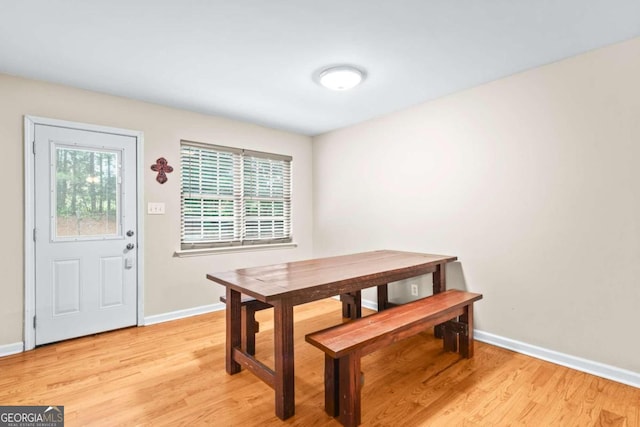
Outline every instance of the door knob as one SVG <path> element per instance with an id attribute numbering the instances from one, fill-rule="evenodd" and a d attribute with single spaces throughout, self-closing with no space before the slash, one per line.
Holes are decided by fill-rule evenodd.
<path id="1" fill-rule="evenodd" d="M 134 235 L 134 231 L 132 230 L 128 230 L 126 233 L 126 234 L 128 237 L 132 237 Z"/>
<path id="2" fill-rule="evenodd" d="M 130 243 L 126 245 L 126 249 L 130 250 L 134 249 L 135 245 L 132 243 Z"/>

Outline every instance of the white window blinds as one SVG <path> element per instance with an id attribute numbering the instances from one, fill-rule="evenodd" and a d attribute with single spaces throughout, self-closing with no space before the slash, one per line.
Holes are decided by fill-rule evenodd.
<path id="1" fill-rule="evenodd" d="M 185 250 L 212 247 L 291 242 L 291 157 L 279 155 L 185 141 L 181 141 L 181 248 Z"/>

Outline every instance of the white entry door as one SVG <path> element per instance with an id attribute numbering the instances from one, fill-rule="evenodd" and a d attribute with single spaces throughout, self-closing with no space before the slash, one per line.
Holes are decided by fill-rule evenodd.
<path id="1" fill-rule="evenodd" d="M 35 345 L 42 344 L 133 325 L 137 323 L 137 250 L 136 139 L 132 136 L 40 124 L 36 124 L 34 148 L 35 222 Z"/>

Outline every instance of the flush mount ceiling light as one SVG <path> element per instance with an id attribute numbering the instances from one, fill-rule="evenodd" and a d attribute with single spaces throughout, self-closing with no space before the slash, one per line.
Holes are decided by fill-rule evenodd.
<path id="1" fill-rule="evenodd" d="M 319 84 L 331 90 L 342 91 L 352 89 L 363 81 L 365 76 L 363 71 L 353 66 L 347 65 L 343 65 L 339 66 L 335 66 L 323 69 L 317 76 L 317 80 Z"/>

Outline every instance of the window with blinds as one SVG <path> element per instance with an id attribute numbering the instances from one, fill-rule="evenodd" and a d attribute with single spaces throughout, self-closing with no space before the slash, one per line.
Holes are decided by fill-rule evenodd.
<path id="1" fill-rule="evenodd" d="M 186 141 L 181 141 L 181 246 L 182 250 L 229 246 L 282 243 L 292 242 L 291 213 L 291 157 L 287 156 Z"/>

